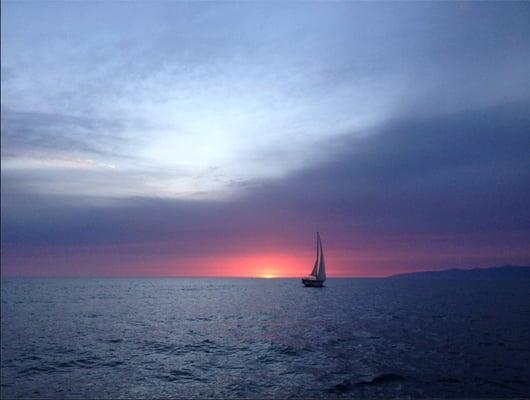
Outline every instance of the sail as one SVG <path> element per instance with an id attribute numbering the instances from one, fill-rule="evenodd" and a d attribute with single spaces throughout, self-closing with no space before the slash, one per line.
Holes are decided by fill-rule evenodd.
<path id="1" fill-rule="evenodd" d="M 318 237 L 318 241 L 320 252 L 320 260 L 318 268 L 318 272 L 316 276 L 318 280 L 325 281 L 326 279 L 325 264 L 322 246 L 322 242 L 321 242 L 319 234 L 317 232 Z"/>
<path id="2" fill-rule="evenodd" d="M 320 238 L 318 232 L 317 233 L 317 239 L 316 248 L 317 252 L 316 253 L 316 257 L 315 261 L 314 266 L 310 275 L 311 276 L 313 276 L 318 279 L 317 277 L 318 275 L 319 264 L 320 256 Z"/>

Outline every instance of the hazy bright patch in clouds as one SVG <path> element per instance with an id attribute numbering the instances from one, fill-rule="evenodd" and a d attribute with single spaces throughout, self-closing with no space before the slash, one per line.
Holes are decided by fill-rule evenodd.
<path id="1" fill-rule="evenodd" d="M 342 135 L 362 132 L 396 114 L 426 96 L 439 96 L 433 107 L 468 106 L 469 95 L 480 103 L 512 93 L 522 73 L 519 53 L 511 50 L 519 45 L 508 31 L 518 27 L 504 27 L 494 46 L 482 43 L 500 30 L 473 22 L 475 14 L 497 19 L 494 7 L 388 4 L 249 4 L 169 3 L 129 4 L 126 11 L 120 3 L 8 3 L 4 3 L 2 61 L 3 152 L 12 155 L 5 162 L 21 157 L 16 166 L 22 169 L 23 160 L 30 157 L 77 158 L 95 159 L 94 166 L 113 166 L 117 170 L 107 174 L 85 171 L 61 177 L 64 188 L 56 181 L 47 191 L 69 192 L 67 180 L 84 181 L 81 190 L 86 195 L 105 195 L 98 187 L 114 185 L 113 195 L 147 195 L 180 196 L 226 189 L 230 183 L 254 179 L 280 177 L 326 158 L 315 145 Z M 120 175 L 137 175 L 139 171 L 148 175 L 151 184 L 121 190 Z M 510 44 L 510 61 L 496 58 L 506 42 Z M 468 20 L 479 29 L 465 31 L 459 24 Z M 9 121 L 17 118 L 24 129 L 13 129 Z M 454 98 L 455 91 L 463 95 L 464 105 Z M 167 178 L 167 171 L 177 178 Z M 486 80 L 491 89 L 483 88 Z"/>

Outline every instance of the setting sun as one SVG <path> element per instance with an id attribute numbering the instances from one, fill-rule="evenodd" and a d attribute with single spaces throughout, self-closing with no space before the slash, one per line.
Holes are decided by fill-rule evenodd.
<path id="1" fill-rule="evenodd" d="M 277 253 L 272 253 L 267 253 L 247 254 L 217 259 L 215 261 L 216 265 L 219 269 L 219 275 L 243 277 L 251 277 L 268 279 L 272 278 L 287 277 L 298 277 L 304 270 L 307 262 L 310 262 L 311 255 L 305 253 L 293 252 L 293 254 Z M 206 263 L 210 263 L 209 259 Z"/>

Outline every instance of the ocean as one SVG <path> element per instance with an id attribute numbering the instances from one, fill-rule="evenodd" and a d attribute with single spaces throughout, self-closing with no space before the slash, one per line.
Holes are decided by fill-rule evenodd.
<path id="1" fill-rule="evenodd" d="M 518 397 L 530 395 L 530 281 L 375 279 L 329 279 L 323 289 L 305 288 L 298 279 L 41 279 L 5 278 L 1 284 L 1 398 L 206 398 L 469 397 Z"/>

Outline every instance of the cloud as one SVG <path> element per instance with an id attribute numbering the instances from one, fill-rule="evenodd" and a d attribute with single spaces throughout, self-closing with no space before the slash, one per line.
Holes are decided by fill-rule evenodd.
<path id="1" fill-rule="evenodd" d="M 527 206 L 530 196 L 530 164 L 526 150 L 529 144 L 530 119 L 525 111 L 530 103 L 524 102 L 436 117 L 397 120 L 376 128 L 374 133 L 360 138 L 347 135 L 333 147 L 337 149 L 326 162 L 293 174 L 281 180 L 259 181 L 241 189 L 240 196 L 227 201 L 142 198 L 118 199 L 92 204 L 67 197 L 32 198 L 29 193 L 17 193 L 13 187 L 2 189 L 2 242 L 7 251 L 17 252 L 19 248 L 80 247 L 110 248 L 159 246 L 158 256 L 176 259 L 201 255 L 225 255 L 252 252 L 304 250 L 309 234 L 318 229 L 323 231 L 343 273 L 355 271 L 339 258 L 356 248 L 368 264 L 390 271 L 423 262 L 469 262 L 477 257 L 481 261 L 506 253 L 515 260 L 528 259 L 528 222 L 530 218 Z M 411 260 L 415 252 L 423 255 Z M 466 240 L 466 246 L 461 247 L 461 240 Z M 119 271 L 119 256 L 115 261 Z"/>
<path id="2" fill-rule="evenodd" d="M 390 121 L 376 129 L 374 133 L 361 138 L 347 136 L 335 147 L 340 149 L 328 162 L 259 189 L 254 195 L 254 201 L 273 201 L 275 205 L 295 204 L 298 211 L 305 206 L 308 211 L 317 208 L 321 214 L 329 212 L 331 219 L 336 211 L 362 223 L 364 227 L 378 231 L 404 230 L 422 232 L 479 230 L 497 225 L 524 230 L 525 201 L 529 196 L 529 162 L 526 149 L 530 143 L 528 135 L 530 120 L 527 110 L 530 102 L 526 101 L 473 111 L 467 111 L 443 116 Z"/>
<path id="3" fill-rule="evenodd" d="M 319 142 L 333 140 L 346 133 L 369 132 L 389 119 L 401 118 L 405 113 L 438 115 L 518 100 L 530 90 L 526 72 L 530 61 L 525 45 L 529 30 L 524 16 L 527 4 L 448 5 L 339 3 L 321 4 L 253 4 L 159 3 L 137 4 L 125 10 L 118 4 L 41 5 L 34 3 L 6 3 L 3 14 L 2 70 L 11 72 L 2 77 L 3 131 L 2 155 L 25 152 L 24 156 L 46 151 L 60 151 L 65 158 L 92 158 L 97 153 L 101 164 L 114 165 L 131 175 L 125 181 L 133 180 L 138 171 L 159 171 L 152 178 L 171 170 L 194 178 L 176 181 L 162 178 L 149 187 L 166 188 L 166 194 L 181 197 L 189 193 L 219 193 L 234 182 L 284 177 L 328 156 L 314 150 Z M 123 173 L 113 182 L 71 174 L 71 182 L 84 181 L 83 189 L 86 194 L 101 195 L 100 187 L 119 186 Z M 140 186 L 134 195 L 149 196 L 148 189 Z M 209 172 L 214 167 L 217 172 L 213 178 Z M 65 180 L 64 174 L 52 181 Z M 48 187 L 48 191 L 65 189 Z"/>
<path id="4" fill-rule="evenodd" d="M 116 148 L 123 146 L 124 138 L 119 134 L 123 132 L 123 123 L 117 119 L 106 119 L 54 113 L 13 111 L 3 108 L 1 117 L 2 143 L 3 157 L 7 151 L 9 157 L 26 156 L 33 153 L 39 155 L 54 153 L 73 154 L 89 154 L 99 156 L 111 155 L 116 158 Z"/>

